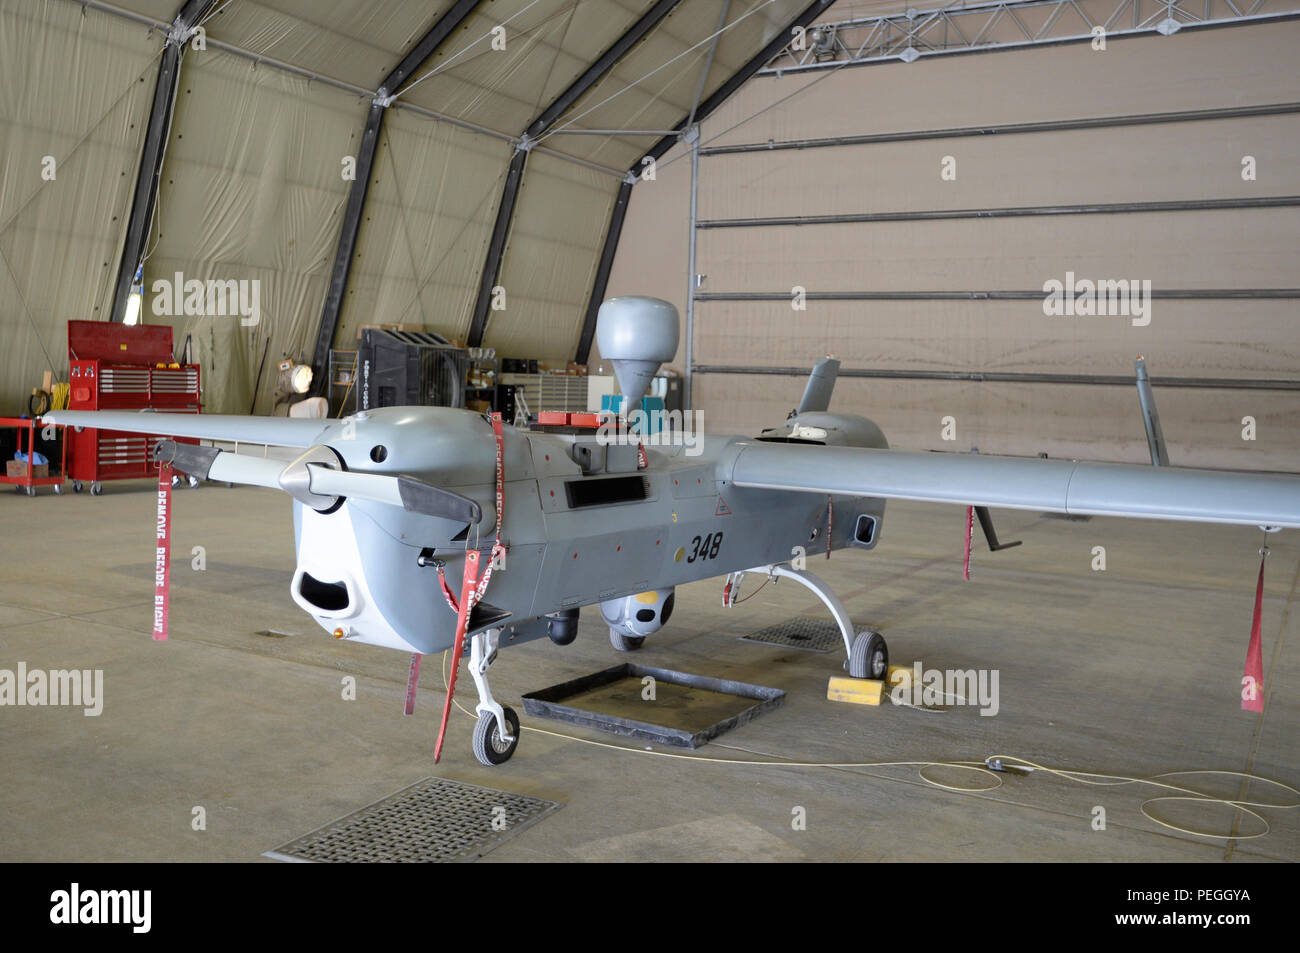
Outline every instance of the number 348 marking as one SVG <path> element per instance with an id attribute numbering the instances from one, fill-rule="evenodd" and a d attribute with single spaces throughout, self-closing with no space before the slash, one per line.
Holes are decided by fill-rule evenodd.
<path id="1" fill-rule="evenodd" d="M 696 561 L 717 558 L 723 539 L 723 532 L 719 531 L 702 537 L 696 535 L 692 541 L 692 551 L 687 560 L 688 564 Z"/>

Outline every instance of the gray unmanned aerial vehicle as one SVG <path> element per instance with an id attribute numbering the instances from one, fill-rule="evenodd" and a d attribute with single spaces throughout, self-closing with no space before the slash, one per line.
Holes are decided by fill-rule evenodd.
<path id="1" fill-rule="evenodd" d="M 857 631 L 839 599 L 797 558 L 844 547 L 872 549 L 880 539 L 886 500 L 899 499 L 1052 512 L 1284 527 L 1300 527 L 1300 477 L 1171 467 L 891 450 L 878 426 L 861 416 L 828 411 L 838 363 L 825 358 L 814 367 L 798 409 L 783 424 L 753 436 L 702 436 L 694 446 L 651 428 L 519 429 L 475 411 L 437 407 L 385 407 L 334 420 L 207 415 L 166 417 L 168 436 L 301 448 L 291 463 L 166 440 L 155 455 L 193 477 L 281 489 L 293 498 L 297 561 L 290 594 L 300 606 L 335 636 L 424 655 L 470 644 L 470 671 L 479 693 L 474 751 L 485 764 L 501 764 L 513 754 L 520 732 L 516 713 L 493 699 L 486 677 L 500 647 L 546 637 L 564 645 L 576 636 L 579 608 L 598 604 L 616 650 L 634 650 L 670 619 L 675 586 L 730 573 L 730 599 L 746 571 L 796 580 L 824 600 L 841 631 L 851 677 L 882 678 L 889 662 L 885 641 L 877 631 Z M 604 302 L 596 329 L 602 356 L 614 365 L 632 419 L 652 376 L 678 349 L 678 316 L 672 304 L 634 295 Z M 137 413 L 59 411 L 44 418 L 58 424 L 158 434 L 161 418 Z"/>

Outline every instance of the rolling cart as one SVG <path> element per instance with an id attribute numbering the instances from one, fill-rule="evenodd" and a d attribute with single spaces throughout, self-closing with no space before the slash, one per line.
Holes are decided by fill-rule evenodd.
<path id="1" fill-rule="evenodd" d="M 38 486 L 52 486 L 55 494 L 61 494 L 67 468 L 67 439 L 61 440 L 57 472 L 48 472 L 47 476 L 36 476 L 32 458 L 36 443 L 36 431 L 45 427 L 39 418 L 15 417 L 0 417 L 0 428 L 11 428 L 17 431 L 17 449 L 26 453 L 27 457 L 20 474 L 15 476 L 8 476 L 8 460 L 5 472 L 0 473 L 0 483 L 14 486 L 18 492 L 25 492 L 29 496 L 35 496 Z M 53 463 L 45 465 L 53 470 Z"/>

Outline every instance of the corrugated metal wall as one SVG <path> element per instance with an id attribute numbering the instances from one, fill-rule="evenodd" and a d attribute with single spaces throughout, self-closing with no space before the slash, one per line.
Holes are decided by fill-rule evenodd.
<path id="1" fill-rule="evenodd" d="M 1277 207 L 701 228 L 697 234 L 702 300 L 696 304 L 694 363 L 717 368 L 805 366 L 831 352 L 849 369 L 892 376 L 841 380 L 835 406 L 871 415 L 898 446 L 1130 460 L 1147 457 L 1134 387 L 1126 384 L 908 379 L 947 374 L 1131 377 L 1135 354 L 1146 354 L 1174 463 L 1300 470 L 1300 430 L 1293 425 L 1296 390 L 1160 387 L 1160 378 L 1300 381 L 1300 328 L 1295 297 L 1222 300 L 1156 298 L 1148 327 L 1135 327 L 1127 317 L 1049 317 L 1043 313 L 1043 282 L 1066 277 L 1151 280 L 1155 292 L 1295 288 L 1300 215 L 1295 207 Z M 747 219 L 1199 200 L 1249 200 L 1300 196 L 1300 114 L 709 155 L 717 146 L 1300 102 L 1295 56 L 1300 24 L 1282 23 L 1111 41 L 1104 53 L 1077 44 L 755 79 L 704 125 L 698 213 L 705 227 Z M 654 293 L 684 305 L 687 228 L 672 225 L 687 209 L 688 161 L 680 160 L 634 191 L 609 293 Z M 761 374 L 702 373 L 695 375 L 695 404 L 707 412 L 709 430 L 751 430 L 782 418 L 799 397 L 801 379 Z M 794 285 L 812 292 L 1037 292 L 1022 300 L 813 300 L 800 312 L 788 300 Z M 738 292 L 782 296 L 770 301 L 708 300 Z M 957 418 L 957 441 L 941 440 L 940 418 Z M 1241 440 L 1244 416 L 1257 419 L 1258 440 Z M 1242 157 L 1254 156 L 1257 178 L 1243 180 Z M 940 178 L 945 155 L 955 160 L 956 179 Z"/>

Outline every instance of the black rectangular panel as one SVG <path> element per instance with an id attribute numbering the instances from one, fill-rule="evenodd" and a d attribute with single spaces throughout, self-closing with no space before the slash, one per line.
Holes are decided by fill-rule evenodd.
<path id="1" fill-rule="evenodd" d="M 644 480 L 639 476 L 571 480 L 565 483 L 566 495 L 570 508 L 575 508 L 645 500 L 647 495 Z"/>

